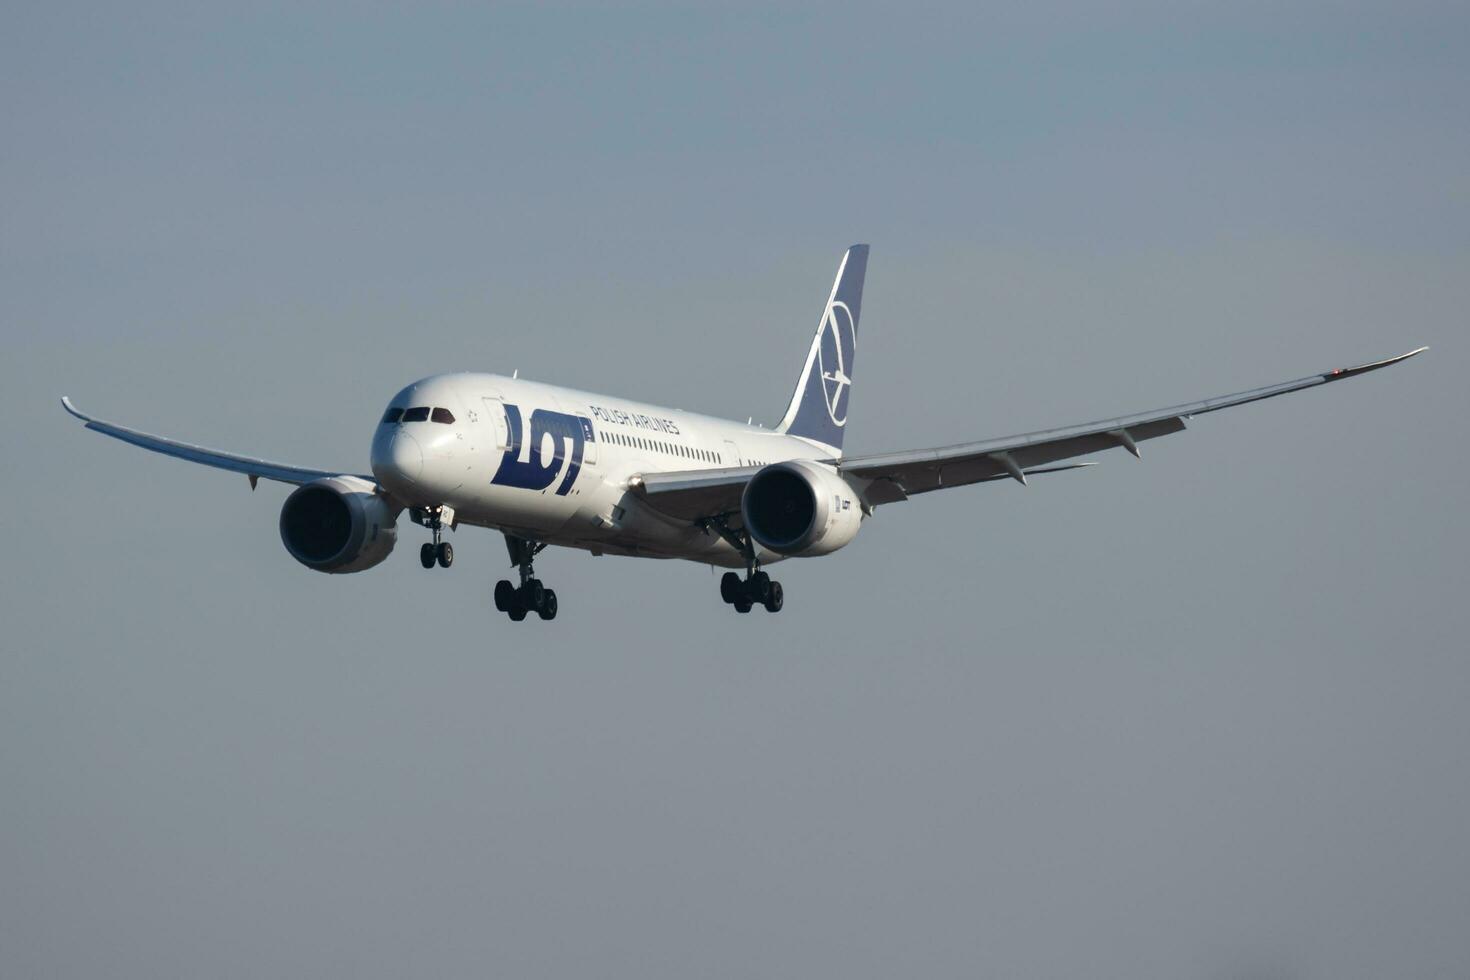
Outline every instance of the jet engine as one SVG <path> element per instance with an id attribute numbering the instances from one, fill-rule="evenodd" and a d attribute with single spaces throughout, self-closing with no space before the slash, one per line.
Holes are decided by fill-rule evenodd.
<path id="1" fill-rule="evenodd" d="M 356 477 L 340 476 L 316 480 L 298 487 L 283 504 L 279 524 L 283 544 L 294 558 L 311 569 L 331 573 L 358 572 L 379 564 L 391 553 L 396 542 L 396 520 L 400 510 L 375 493 L 374 484 Z"/>
<path id="2" fill-rule="evenodd" d="M 831 467 L 804 460 L 796 460 L 772 464 L 762 468 L 748 481 L 742 497 L 741 511 L 744 524 L 754 541 L 769 550 L 788 556 L 816 556 L 830 553 L 852 542 L 862 522 L 861 500 L 855 490 Z"/>

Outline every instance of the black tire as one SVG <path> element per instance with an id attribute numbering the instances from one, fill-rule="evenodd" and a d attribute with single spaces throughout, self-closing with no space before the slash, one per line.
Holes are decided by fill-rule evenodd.
<path id="1" fill-rule="evenodd" d="M 506 611 L 512 622 L 521 622 L 527 617 L 527 609 L 518 602 Z"/>
<path id="2" fill-rule="evenodd" d="M 430 569 L 434 567 L 436 560 L 435 549 L 433 544 L 427 542 L 422 545 L 420 554 L 422 566 L 426 569 Z"/>
<path id="3" fill-rule="evenodd" d="M 752 602 L 747 598 L 742 596 L 733 603 L 735 610 L 739 613 L 745 614 L 750 612 L 752 608 Z"/>
<path id="4" fill-rule="evenodd" d="M 540 610 L 543 604 L 546 590 L 540 581 L 532 578 L 522 587 L 520 599 L 523 605 L 528 609 Z"/>
<path id="5" fill-rule="evenodd" d="M 497 610 L 503 612 L 507 612 L 513 607 L 516 598 L 514 586 L 507 580 L 499 580 L 494 589 L 494 603 Z"/>
<path id="6" fill-rule="evenodd" d="M 720 586 L 720 594 L 723 601 L 727 604 L 733 604 L 742 592 L 742 582 L 738 574 L 734 572 L 725 572 L 721 579 Z"/>
<path id="7" fill-rule="evenodd" d="M 752 603 L 764 603 L 770 595 L 771 585 L 771 580 L 768 574 L 763 571 L 756 571 L 747 584 L 749 599 Z"/>
<path id="8" fill-rule="evenodd" d="M 439 543 L 437 550 L 437 560 L 440 567 L 448 569 L 453 563 L 454 557 L 453 546 L 448 541 Z"/>
<path id="9" fill-rule="evenodd" d="M 784 590 L 780 583 L 774 581 L 770 583 L 768 595 L 764 601 L 764 605 L 767 611 L 771 613 L 779 612 L 784 607 Z"/>
<path id="10" fill-rule="evenodd" d="M 555 619 L 558 609 L 558 603 L 556 594 L 554 590 L 548 589 L 544 592 L 543 602 L 537 611 L 541 619 L 547 621 Z"/>

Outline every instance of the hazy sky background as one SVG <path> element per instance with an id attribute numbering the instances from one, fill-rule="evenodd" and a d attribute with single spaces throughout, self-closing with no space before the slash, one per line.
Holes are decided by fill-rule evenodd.
<path id="1" fill-rule="evenodd" d="M 0 39 L 0 487 L 0 977 L 944 977 L 1465 978 L 1470 972 L 1470 719 L 1465 344 L 1470 294 L 1470 8 L 1463 3 L 1160 3 L 923 6 L 515 6 L 7 4 Z M 780 565 L 787 610 L 737 618 L 706 567 L 547 552 L 537 569 L 562 598 L 557 622 L 511 624 L 490 605 L 506 556 L 498 536 L 462 529 L 453 570 L 424 572 L 413 554 L 426 532 L 404 521 L 398 554 L 360 576 L 320 576 L 291 561 L 275 527 L 285 488 L 160 458 L 82 430 L 55 399 L 146 429 L 304 465 L 363 470 L 374 420 L 399 386 L 437 370 L 497 370 L 730 416 L 779 417 L 843 247 L 872 241 L 848 450 L 866 452 L 991 436 L 1209 396 L 1431 345 L 1429 356 L 1361 380 L 1196 420 L 1189 431 L 1082 473 L 953 491 L 882 509 L 843 553 Z"/>

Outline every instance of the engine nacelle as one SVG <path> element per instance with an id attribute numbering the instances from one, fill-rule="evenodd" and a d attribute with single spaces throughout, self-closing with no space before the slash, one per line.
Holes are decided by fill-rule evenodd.
<path id="1" fill-rule="evenodd" d="M 361 571 L 378 564 L 388 557 L 396 542 L 396 520 L 400 511 L 374 492 L 374 485 L 357 477 L 341 476 L 322 479 L 300 486 L 287 499 L 282 507 L 279 524 L 283 544 L 294 558 L 311 569 L 331 573 L 347 573 Z"/>
<path id="2" fill-rule="evenodd" d="M 863 515 L 860 496 L 833 468 L 809 461 L 797 460 L 771 464 L 758 471 L 747 484 L 742 497 L 741 508 L 743 521 L 753 540 L 768 550 L 788 556 L 812 556 L 828 554 L 851 542 L 859 529 Z"/>

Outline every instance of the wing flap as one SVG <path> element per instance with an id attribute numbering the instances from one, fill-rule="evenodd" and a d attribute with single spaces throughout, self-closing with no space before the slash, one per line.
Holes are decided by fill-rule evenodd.
<path id="1" fill-rule="evenodd" d="M 869 506 L 898 502 L 915 495 L 956 486 L 1015 479 L 1015 474 L 1003 469 L 998 472 L 965 469 L 962 464 L 955 468 L 946 467 L 937 472 L 932 469 L 920 474 L 884 476 L 874 479 L 863 491 L 864 499 Z M 1025 477 L 1069 471 L 1098 465 L 1097 461 L 1082 461 L 1023 469 L 1021 473 Z"/>

